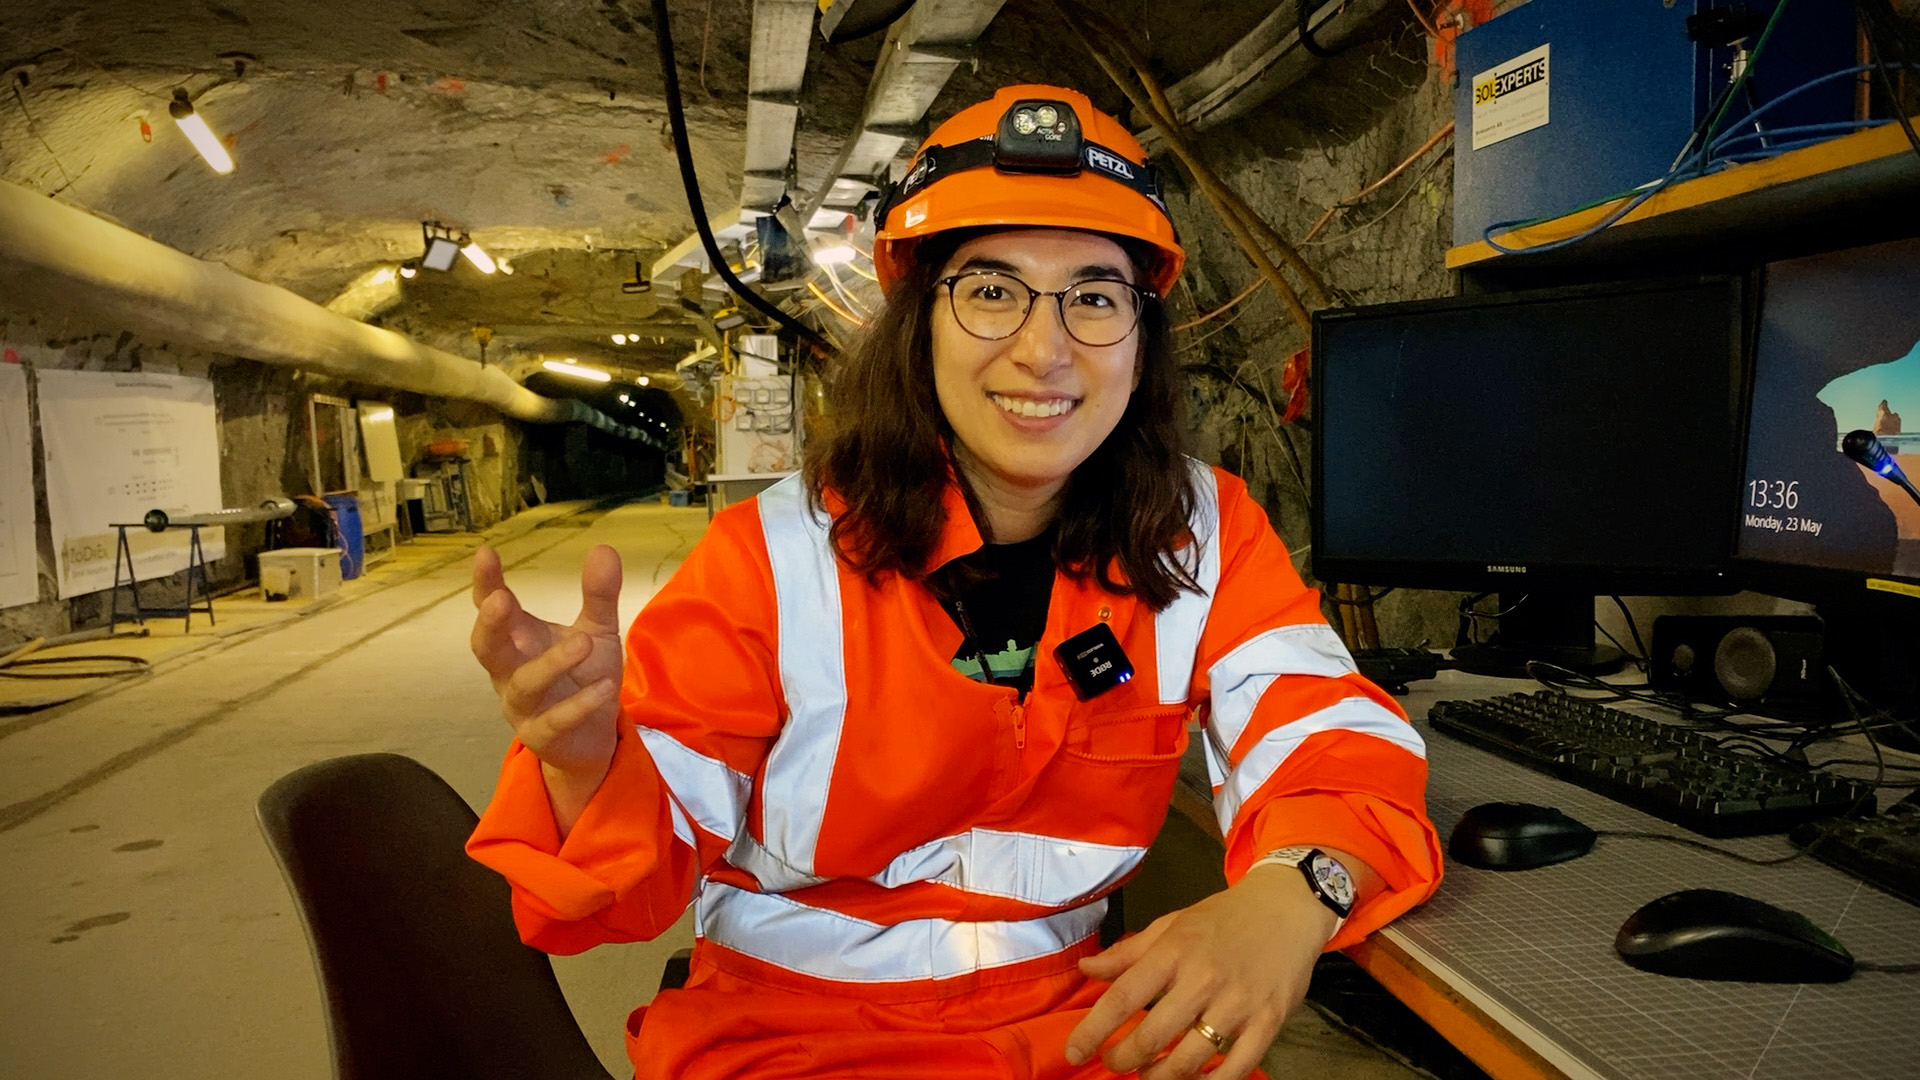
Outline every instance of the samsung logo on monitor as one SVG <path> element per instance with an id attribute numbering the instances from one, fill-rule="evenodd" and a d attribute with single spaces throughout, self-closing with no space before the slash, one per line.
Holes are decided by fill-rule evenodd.
<path id="1" fill-rule="evenodd" d="M 1523 574 L 1527 572 L 1527 567 L 1523 566 L 1505 565 L 1499 565 L 1495 564 L 1486 566 L 1487 573 L 1514 573 Z"/>

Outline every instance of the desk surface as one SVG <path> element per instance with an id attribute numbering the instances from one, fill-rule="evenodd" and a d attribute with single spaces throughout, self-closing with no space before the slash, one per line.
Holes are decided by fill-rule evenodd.
<path id="1" fill-rule="evenodd" d="M 1920 1074 L 1913 1026 L 1920 1017 L 1920 976 L 1861 972 L 1845 983 L 1822 985 L 1747 984 L 1678 979 L 1642 972 L 1621 962 L 1611 946 L 1618 928 L 1635 909 L 1661 895 L 1688 888 L 1720 888 L 1798 911 L 1837 936 L 1857 958 L 1888 963 L 1920 961 L 1920 910 L 1809 857 L 1776 867 L 1755 867 L 1675 844 L 1603 837 L 1591 854 L 1571 862 L 1524 872 L 1481 871 L 1449 861 L 1443 886 L 1433 899 L 1376 936 L 1415 970 L 1462 1000 L 1547 1069 L 1488 1070 L 1498 1075 L 1552 1075 L 1613 1080 L 1704 1078 L 1799 1080 L 1806 1077 L 1911 1078 Z M 1434 732 L 1422 719 L 1432 701 L 1534 689 L 1533 684 L 1444 673 L 1402 700 L 1427 741 L 1430 762 L 1429 809 L 1443 840 L 1467 808 L 1487 801 L 1520 801 L 1557 807 L 1597 829 L 1641 830 L 1692 836 L 1677 826 Z M 1712 842 L 1762 858 L 1793 851 L 1782 835 Z"/>

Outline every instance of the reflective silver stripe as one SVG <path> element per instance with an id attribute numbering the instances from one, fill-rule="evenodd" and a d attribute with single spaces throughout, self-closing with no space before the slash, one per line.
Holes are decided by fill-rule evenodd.
<path id="1" fill-rule="evenodd" d="M 664 732 L 644 727 L 636 727 L 637 732 L 679 808 L 705 831 L 728 842 L 741 830 L 752 782 L 750 777 L 715 759 L 699 754 Z"/>
<path id="2" fill-rule="evenodd" d="M 769 552 L 778 610 L 778 657 L 780 678 L 789 711 L 785 724 L 769 754 L 762 783 L 763 845 L 786 865 L 803 874 L 811 874 L 847 704 L 841 602 L 836 564 L 828 537 L 828 518 L 810 506 L 802 478 L 796 473 L 758 495 L 760 518 Z"/>
<path id="3" fill-rule="evenodd" d="M 1182 590 L 1170 604 L 1155 615 L 1155 647 L 1160 702 L 1167 705 L 1186 703 L 1199 644 L 1220 575 L 1219 503 L 1216 479 L 1209 465 L 1188 458 L 1194 496 L 1194 509 L 1189 523 L 1196 542 L 1188 551 L 1198 553 L 1197 567 L 1189 556 L 1185 563 L 1204 591 L 1198 594 Z"/>
<path id="4" fill-rule="evenodd" d="M 689 818 L 677 799 L 669 798 L 668 803 L 672 831 L 675 837 L 690 847 L 697 847 L 697 840 L 693 832 Z"/>
<path id="5" fill-rule="evenodd" d="M 954 922 L 936 919 L 909 920 L 888 926 L 801 904 L 781 895 L 756 893 L 709 880 L 697 901 L 697 922 L 702 936 L 715 944 L 801 974 L 847 982 L 884 983 L 953 977 L 1052 955 L 1096 934 L 1107 907 L 1104 899 L 1063 912 L 1030 920 L 999 922 Z"/>
<path id="6" fill-rule="evenodd" d="M 1424 743 L 1411 725 L 1381 705 L 1363 696 L 1344 700 L 1275 728 L 1256 744 L 1233 769 L 1224 786 L 1215 795 L 1215 810 L 1223 831 L 1229 830 L 1242 803 L 1273 775 L 1308 737 L 1324 731 L 1349 731 L 1382 738 L 1424 759 Z"/>
<path id="7" fill-rule="evenodd" d="M 1065 906 L 1116 884 L 1144 858 L 1145 847 L 1104 845 L 1040 835 L 975 829 L 924 844 L 900 854 L 872 881 L 890 888 L 924 880 L 954 886 L 970 893 L 1008 898 L 1048 907 Z"/>
<path id="8" fill-rule="evenodd" d="M 822 883 L 828 879 L 802 871 L 786 863 L 764 847 L 746 829 L 734 839 L 725 856 L 728 863 L 753 875 L 765 891 L 790 891 Z"/>
<path id="9" fill-rule="evenodd" d="M 1222 747 L 1228 751 L 1237 743 L 1260 700 L 1272 682 L 1281 675 L 1306 675 L 1338 678 L 1357 670 L 1347 649 L 1330 627 L 1321 622 L 1274 628 L 1250 638 L 1214 663 L 1210 671 L 1212 713 L 1209 721 Z"/>

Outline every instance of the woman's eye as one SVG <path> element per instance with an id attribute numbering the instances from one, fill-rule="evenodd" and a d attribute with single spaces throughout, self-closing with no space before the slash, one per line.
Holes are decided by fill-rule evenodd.
<path id="1" fill-rule="evenodd" d="M 983 285 L 976 288 L 972 295 L 974 299 L 982 301 L 993 302 L 1001 301 L 1007 298 L 1008 293 L 1004 286 L 996 285 Z"/>

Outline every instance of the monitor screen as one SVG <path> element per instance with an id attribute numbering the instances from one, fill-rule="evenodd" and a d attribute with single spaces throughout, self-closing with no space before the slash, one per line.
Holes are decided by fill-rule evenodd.
<path id="1" fill-rule="evenodd" d="M 1920 240 L 1906 240 L 1768 265 L 1755 344 L 1753 402 L 1737 555 L 1765 564 L 1920 582 L 1920 495 L 1910 489 L 1920 465 Z M 1873 465 L 1866 463 L 1872 442 L 1888 454 Z M 1913 417 L 1915 433 L 1905 432 L 1903 417 Z M 1859 432 L 1851 442 L 1859 461 L 1847 454 L 1850 433 Z"/>
<path id="2" fill-rule="evenodd" d="M 1728 591 L 1744 409 L 1743 288 L 1738 278 L 1716 277 L 1450 299 L 1323 312 L 1315 322 L 1313 561 L 1316 575 L 1328 581 L 1509 592 L 1672 593 Z"/>

